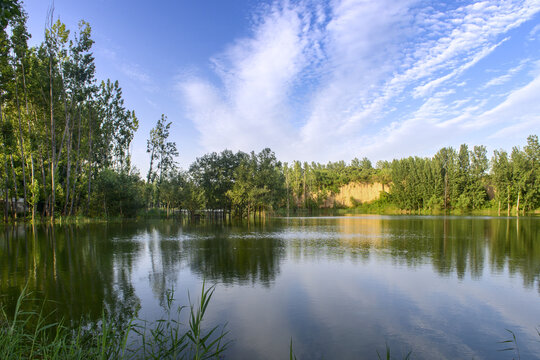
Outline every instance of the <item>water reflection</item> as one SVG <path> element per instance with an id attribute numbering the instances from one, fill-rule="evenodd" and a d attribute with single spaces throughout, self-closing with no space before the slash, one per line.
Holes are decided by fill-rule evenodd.
<path id="1" fill-rule="evenodd" d="M 296 259 L 317 257 L 348 258 L 355 259 L 359 256 L 365 260 L 374 254 L 379 258 L 386 258 L 394 264 L 413 267 L 431 264 L 436 272 L 443 276 L 455 274 L 462 280 L 469 273 L 474 279 L 480 279 L 486 266 L 494 273 L 501 273 L 507 270 L 512 275 L 521 275 L 525 287 L 537 286 L 540 293 L 540 227 L 538 218 L 521 218 L 436 217 L 422 216 L 401 217 L 389 216 L 350 217 L 307 218 L 290 219 L 288 229 L 276 236 L 289 240 L 293 250 L 292 255 Z"/>
<path id="2" fill-rule="evenodd" d="M 202 278 L 228 284 L 249 284 L 258 283 L 269 287 L 280 273 L 280 264 L 287 255 L 294 261 L 325 258 L 340 261 L 346 258 L 355 261 L 367 261 L 373 256 L 391 261 L 395 265 L 413 267 L 431 264 L 436 272 L 443 276 L 455 273 L 461 280 L 469 273 L 473 279 L 480 279 L 486 266 L 494 273 L 508 272 L 522 277 L 524 286 L 540 288 L 540 230 L 538 219 L 532 218 L 395 217 L 366 216 L 360 217 L 296 218 L 276 221 L 257 226 L 214 224 L 184 225 L 172 222 L 136 224 L 93 225 L 75 226 L 4 227 L 0 241 L 0 274 L 2 294 L 14 299 L 27 282 L 30 290 L 37 291 L 45 298 L 66 304 L 69 318 L 78 318 L 82 313 L 100 314 L 102 303 L 114 310 L 118 301 L 132 309 L 127 312 L 132 315 L 137 307 L 137 300 L 133 292 L 132 273 L 140 257 L 147 257 L 149 281 L 155 295 L 162 299 L 166 290 L 174 287 L 183 263 Z"/>
<path id="3" fill-rule="evenodd" d="M 69 226 L 13 227 L 3 229 L 3 235 L 0 241 L 0 291 L 2 295 L 2 302 L 8 307 L 8 311 L 13 311 L 16 300 L 24 287 L 33 294 L 29 298 L 38 300 L 39 305 L 44 304 L 44 313 L 53 313 L 56 319 L 64 318 L 69 322 L 77 322 L 84 316 L 92 320 L 99 319 L 105 306 L 111 317 L 121 322 L 128 320 L 136 314 L 139 301 L 135 294 L 131 277 L 133 262 L 132 256 L 137 250 L 137 244 L 130 242 L 117 242 L 113 240 L 119 236 L 134 236 L 138 230 L 132 227 L 111 227 L 102 225 L 85 227 Z"/>
<path id="4" fill-rule="evenodd" d="M 374 349 L 389 339 L 399 350 L 421 349 L 418 358 L 482 357 L 482 349 L 497 349 L 495 329 L 516 326 L 527 341 L 526 326 L 539 311 L 528 304 L 537 303 L 540 289 L 540 218 L 417 217 L 411 216 L 356 216 L 342 217 L 276 219 L 259 224 L 183 224 L 172 222 L 109 224 L 70 226 L 3 227 L 0 233 L 0 292 L 3 302 L 11 309 L 25 284 L 37 299 L 48 299 L 45 311 L 56 309 L 56 316 L 76 323 L 84 313 L 93 321 L 100 318 L 104 306 L 117 321 L 124 322 L 136 315 L 152 318 L 164 304 L 168 288 L 190 288 L 204 280 L 221 284 L 213 304 L 217 312 L 213 320 L 232 323 L 231 333 L 251 339 L 248 345 L 236 342 L 229 354 L 232 358 L 261 357 L 280 357 L 281 352 L 274 349 L 276 343 L 282 343 L 285 358 L 289 338 L 300 339 L 296 349 L 306 358 L 335 355 L 362 358 L 362 348 Z M 522 351 L 533 355 L 535 347 L 527 345 Z M 507 292 L 508 301 L 497 295 L 502 288 Z M 517 289 L 512 281 L 516 276 L 520 285 Z M 343 348 L 342 341 L 352 345 Z"/>

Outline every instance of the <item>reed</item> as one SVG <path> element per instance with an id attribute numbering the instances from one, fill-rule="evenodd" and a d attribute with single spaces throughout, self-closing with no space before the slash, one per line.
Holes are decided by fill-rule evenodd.
<path id="1" fill-rule="evenodd" d="M 174 291 L 167 291 L 167 301 L 164 317 L 152 323 L 133 318 L 127 325 L 121 326 L 111 320 L 104 312 L 101 319 L 94 326 L 83 325 L 82 320 L 76 328 L 67 327 L 63 321 L 56 322 L 50 321 L 52 314 L 44 315 L 42 305 L 39 311 L 23 311 L 23 304 L 32 300 L 25 286 L 18 298 L 14 311 L 8 315 L 4 306 L 0 307 L 0 359 L 6 360 L 17 359 L 82 359 L 86 360 L 131 359 L 195 359 L 199 360 L 217 358 L 221 356 L 230 342 L 225 339 L 228 333 L 223 326 L 216 326 L 206 331 L 203 326 L 203 320 L 213 294 L 215 287 L 206 288 L 204 282 L 198 303 L 190 303 L 188 307 L 182 306 L 174 309 Z M 187 309 L 189 312 L 187 325 L 180 322 L 180 314 Z"/>

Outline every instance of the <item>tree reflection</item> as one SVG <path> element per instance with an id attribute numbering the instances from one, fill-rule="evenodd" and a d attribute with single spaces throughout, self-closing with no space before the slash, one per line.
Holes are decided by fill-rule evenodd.
<path id="1" fill-rule="evenodd" d="M 217 223 L 183 224 L 174 222 L 50 226 L 28 227 L 23 226 L 3 227 L 0 233 L 0 284 L 1 300 L 12 312 L 17 298 L 26 284 L 36 300 L 46 300 L 44 311 L 69 322 L 78 322 L 84 314 L 94 321 L 101 317 L 103 308 L 117 321 L 124 322 L 136 315 L 141 303 L 134 290 L 140 279 L 132 279 L 135 270 L 147 271 L 151 290 L 163 306 L 167 290 L 177 287 L 179 275 L 186 266 L 200 279 L 230 284 L 271 286 L 280 272 L 281 263 L 286 257 L 295 262 L 327 260 L 338 261 L 368 262 L 375 257 L 399 266 L 416 267 L 431 267 L 441 276 L 480 279 L 486 271 L 521 276 L 525 287 L 540 286 L 540 225 L 535 218 L 412 217 L 354 217 L 275 220 L 259 224 L 239 224 Z"/>
<path id="2" fill-rule="evenodd" d="M 411 267 L 431 265 L 440 276 L 456 275 L 461 280 L 468 276 L 474 279 L 480 279 L 486 268 L 497 274 L 507 271 L 512 275 L 521 274 L 525 287 L 534 287 L 536 282 L 540 292 L 540 223 L 538 218 L 492 218 L 470 217 L 409 216 L 354 216 L 350 217 L 302 218 L 288 220 L 287 228 L 289 232 L 287 245 L 292 249 L 291 254 L 296 260 L 309 259 L 330 258 L 341 261 L 344 259 L 368 261 L 371 256 L 384 258 L 396 265 Z"/>
<path id="3" fill-rule="evenodd" d="M 221 224 L 198 229 L 188 228 L 188 232 L 196 230 L 200 237 L 196 239 L 184 241 L 183 248 L 186 253 L 188 263 L 192 271 L 209 280 L 222 282 L 227 284 L 236 283 L 242 284 L 257 283 L 268 286 L 274 281 L 279 272 L 280 263 L 285 254 L 285 244 L 282 240 L 273 236 L 273 232 L 264 228 L 262 224 L 251 224 L 249 230 L 244 226 L 234 226 Z"/>
<path id="4" fill-rule="evenodd" d="M 430 263 L 439 274 L 448 275 L 455 272 L 460 280 L 468 274 L 473 278 L 480 278 L 486 265 L 489 265 L 492 272 L 503 272 L 507 269 L 510 274 L 521 274 L 525 286 L 531 287 L 538 283 L 540 274 L 540 243 L 536 240 L 540 239 L 540 228 L 538 219 L 532 218 L 469 218 L 447 217 L 413 217 L 405 219 L 381 219 L 382 232 L 389 235 L 377 246 L 391 250 L 392 257 L 411 266 Z"/>
<path id="5" fill-rule="evenodd" d="M 31 227 L 5 227 L 0 240 L 0 257 L 3 263 L 0 267 L 0 290 L 5 304 L 9 312 L 13 311 L 16 300 L 24 287 L 30 292 L 33 301 L 26 306 L 43 307 L 44 314 L 51 314 L 50 321 L 64 319 L 67 323 L 76 324 L 83 318 L 92 322 L 100 319 L 104 308 L 109 318 L 122 323 L 126 322 L 136 315 L 140 300 L 135 295 L 130 275 L 133 264 L 133 257 L 138 251 L 138 243 L 117 241 L 121 237 L 134 235 L 134 230 L 121 226 L 110 227 L 105 225 L 93 226 L 77 226 L 73 225 L 55 226 L 46 225 Z"/>

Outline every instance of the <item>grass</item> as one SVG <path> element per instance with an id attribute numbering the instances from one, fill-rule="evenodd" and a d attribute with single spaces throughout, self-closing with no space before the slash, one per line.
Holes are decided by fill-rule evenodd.
<path id="1" fill-rule="evenodd" d="M 6 360 L 17 359 L 82 359 L 86 360 L 97 359 L 101 360 L 116 359 L 194 359 L 199 360 L 217 358 L 221 356 L 229 344 L 225 338 L 228 333 L 223 326 L 216 326 L 206 331 L 203 327 L 203 320 L 215 287 L 205 288 L 204 281 L 198 304 L 191 303 L 188 307 L 173 308 L 174 291 L 167 292 L 167 302 L 164 317 L 154 322 L 147 322 L 134 318 L 125 325 L 121 326 L 111 321 L 105 313 L 97 323 L 89 325 L 80 325 L 74 329 L 67 326 L 62 322 L 49 322 L 50 315 L 43 315 L 43 305 L 39 311 L 23 311 L 23 303 L 32 301 L 25 287 L 18 299 L 13 314 L 7 314 L 4 307 L 0 307 L 0 359 Z M 187 324 L 180 323 L 180 315 L 185 310 L 189 311 Z"/>
<path id="2" fill-rule="evenodd" d="M 391 355 L 390 347 L 389 347 L 387 343 L 385 348 L 386 350 L 386 351 L 383 358 L 377 349 L 376 353 L 377 351 L 377 358 L 380 360 L 387 359 L 385 360 L 390 360 L 394 359 Z M 410 360 L 411 358 L 412 352 L 411 350 L 408 354 L 403 357 L 403 360 Z"/>

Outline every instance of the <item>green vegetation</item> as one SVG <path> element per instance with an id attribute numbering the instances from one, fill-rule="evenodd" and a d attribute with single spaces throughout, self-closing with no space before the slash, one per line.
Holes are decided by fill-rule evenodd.
<path id="1" fill-rule="evenodd" d="M 499 215 L 504 204 L 509 216 L 514 205 L 517 213 L 534 210 L 540 207 L 540 147 L 537 135 L 530 135 L 527 140 L 527 144 L 523 150 L 514 146 L 510 158 L 504 150 L 495 151 L 491 163 L 491 171 L 488 175 L 489 163 L 485 146 L 475 146 L 471 152 L 464 143 L 458 152 L 451 148 L 443 148 L 432 158 L 410 158 L 392 161 L 389 165 L 392 180 L 391 196 L 401 209 L 412 210 L 458 210 L 465 211 L 485 208 L 493 205 L 488 202 L 488 189 L 493 186 L 494 196 Z"/>
<path id="2" fill-rule="evenodd" d="M 82 20 L 74 34 L 59 20 L 54 23 L 54 11 L 49 13 L 44 42 L 38 46 L 28 47 L 27 17 L 19 1 L 9 0 L 2 8 L 0 31 L 0 204 L 4 221 L 29 220 L 80 217 L 123 218 L 165 216 L 183 214 L 192 217 L 203 215 L 217 217 L 234 215 L 240 218 L 258 216 L 281 209 L 300 213 L 330 206 L 332 197 L 345 185 L 351 183 L 379 183 L 387 193 L 374 203 L 367 204 L 351 199 L 358 212 L 430 212 L 449 211 L 468 212 L 495 207 L 499 214 L 505 210 L 508 215 L 533 211 L 540 207 L 540 146 L 536 135 L 529 136 L 523 149 L 514 146 L 510 154 L 502 150 L 495 151 L 489 162 L 486 147 L 461 145 L 459 151 L 446 147 L 431 158 L 410 157 L 391 161 L 379 161 L 374 168 L 367 158 L 321 164 L 296 161 L 282 164 L 270 149 L 250 153 L 225 151 L 201 156 L 185 171 L 180 170 L 175 162 L 178 152 L 175 142 L 168 140 L 172 124 L 163 114 L 150 132 L 146 147 L 150 158 L 147 177 L 143 180 L 131 161 L 130 146 L 139 123 L 134 111 L 125 108 L 119 83 L 109 80 L 99 82 L 96 78 L 90 25 Z"/>
<path id="3" fill-rule="evenodd" d="M 287 204 L 291 204 L 295 208 L 315 209 L 320 207 L 330 195 L 338 192 L 339 187 L 351 182 L 380 183 L 389 189 L 389 193 L 382 193 L 379 199 L 367 204 L 351 199 L 354 207 L 361 211 L 376 213 L 407 211 L 434 212 L 448 211 L 469 212 L 496 207 L 499 215 L 504 207 L 508 215 L 532 211 L 540 207 L 540 147 L 537 135 L 532 135 L 527 138 L 527 145 L 522 149 L 514 147 L 510 156 L 503 150 L 495 151 L 489 162 L 485 146 L 474 146 L 471 151 L 464 143 L 457 152 L 452 147 L 440 149 L 432 158 L 411 157 L 390 161 L 379 161 L 374 169 L 368 159 L 353 160 L 349 166 L 345 162 L 331 163 L 326 165 L 295 162 L 289 167 L 285 165 L 284 170 L 288 195 Z"/>
<path id="4" fill-rule="evenodd" d="M 22 310 L 31 299 L 24 288 L 18 299 L 13 314 L 7 314 L 4 307 L 0 308 L 0 358 L 7 360 L 24 358 L 33 359 L 153 359 L 205 359 L 218 358 L 225 350 L 229 343 L 224 340 L 227 334 L 223 327 L 216 326 L 207 331 L 203 330 L 202 322 L 215 287 L 205 288 L 204 281 L 198 306 L 190 304 L 187 327 L 180 322 L 180 316 L 184 307 L 179 307 L 172 317 L 173 291 L 168 291 L 163 318 L 151 323 L 133 319 L 127 323 L 117 323 L 104 313 L 101 319 L 96 323 L 80 323 L 74 328 L 62 322 L 50 322 L 50 315 L 44 314 L 43 309 L 39 312 Z"/>
<path id="5" fill-rule="evenodd" d="M 127 215 L 131 213 L 125 203 L 118 205 L 114 204 L 117 198 L 128 198 L 134 187 L 143 185 L 131 165 L 129 146 L 138 127 L 138 121 L 134 112 L 124 107 L 121 88 L 118 83 L 109 80 L 98 83 L 95 77 L 95 67 L 92 49 L 91 26 L 82 20 L 77 32 L 73 34 L 59 21 L 53 22 L 53 11 L 49 14 L 43 43 L 35 47 L 28 47 L 27 41 L 31 37 L 26 28 L 27 17 L 18 1 L 9 1 L 9 12 L 3 13 L 0 31 L 0 166 L 2 170 L 0 176 L 3 217 L 6 221 L 10 215 L 15 220 L 17 216 L 30 217 L 33 221 L 37 215 L 51 218 L 81 214 L 91 215 L 104 212 L 108 215 Z M 119 183 L 125 185 L 120 189 L 111 189 L 110 184 Z M 126 194 L 117 194 L 125 189 Z"/>

